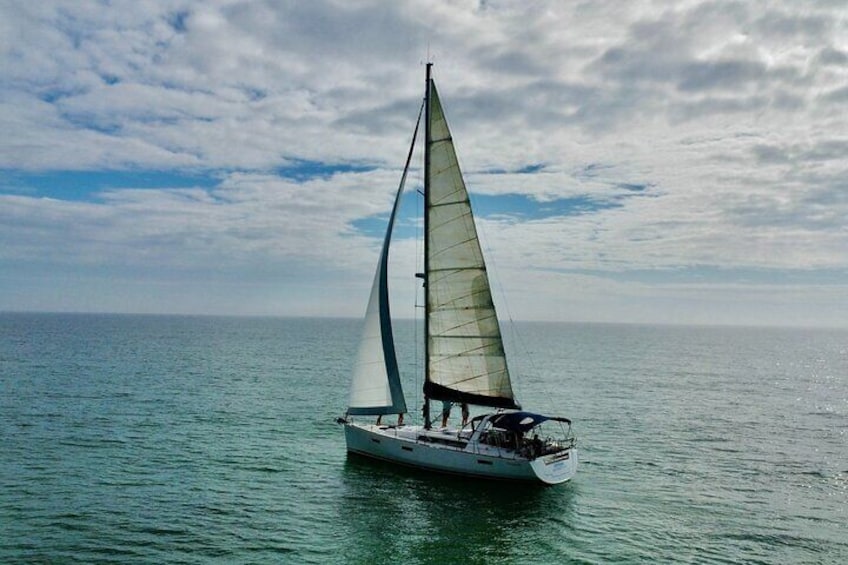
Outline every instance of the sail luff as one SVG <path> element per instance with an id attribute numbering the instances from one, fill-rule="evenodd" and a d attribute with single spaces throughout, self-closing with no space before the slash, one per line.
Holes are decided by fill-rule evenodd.
<path id="1" fill-rule="evenodd" d="M 458 163 L 453 142 L 434 83 L 431 79 L 428 83 L 428 102 L 425 166 L 425 243 L 427 364 L 425 383 L 425 396 L 436 399 L 499 407 L 517 408 L 512 389 L 499 326 L 469 198 Z"/>

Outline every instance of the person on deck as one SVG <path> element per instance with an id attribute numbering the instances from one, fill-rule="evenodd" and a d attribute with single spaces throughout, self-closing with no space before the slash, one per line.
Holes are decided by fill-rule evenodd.
<path id="1" fill-rule="evenodd" d="M 447 423 L 451 412 L 452 402 L 448 401 L 442 401 L 442 422 L 441 427 L 443 428 L 447 427 Z"/>
<path id="2" fill-rule="evenodd" d="M 469 416 L 469 411 L 468 404 L 464 402 L 462 404 L 461 402 L 461 407 L 462 425 L 463 427 L 467 425 Z"/>

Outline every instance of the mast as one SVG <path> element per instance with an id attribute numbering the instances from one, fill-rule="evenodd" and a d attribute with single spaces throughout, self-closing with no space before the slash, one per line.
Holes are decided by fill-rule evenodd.
<path id="1" fill-rule="evenodd" d="M 430 363 L 429 350 L 429 298 L 428 294 L 429 258 L 427 250 L 430 209 L 430 193 L 429 189 L 430 179 L 430 171 L 429 167 L 431 138 L 430 117 L 431 110 L 430 105 L 431 79 L 431 72 L 432 62 L 428 61 L 426 65 L 425 112 L 424 174 L 424 283 L 425 295 L 424 316 L 424 355 L 425 359 L 424 376 L 425 386 L 423 416 L 425 429 L 430 429 L 431 425 L 430 414 L 430 401 L 426 391 L 426 383 L 429 378 L 429 367 Z"/>

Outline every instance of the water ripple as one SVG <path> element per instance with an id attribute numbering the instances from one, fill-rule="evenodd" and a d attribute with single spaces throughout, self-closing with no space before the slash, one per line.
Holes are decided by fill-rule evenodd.
<path id="1" fill-rule="evenodd" d="M 572 416 L 579 438 L 582 464 L 575 483 L 559 488 L 540 488 L 448 478 L 345 456 L 343 435 L 333 419 L 344 409 L 350 360 L 356 348 L 357 321 L 108 316 L 0 315 L 0 384 L 0 562 L 123 563 L 537 563 L 684 562 L 703 563 L 848 563 L 848 539 L 844 536 L 848 495 L 845 440 L 848 423 L 848 362 L 845 332 L 569 325 L 527 325 L 538 368 L 521 387 L 523 404 Z M 402 345 L 413 326 L 398 327 L 400 354 L 408 357 L 415 347 Z M 403 384 L 410 399 L 421 386 L 410 373 Z"/>

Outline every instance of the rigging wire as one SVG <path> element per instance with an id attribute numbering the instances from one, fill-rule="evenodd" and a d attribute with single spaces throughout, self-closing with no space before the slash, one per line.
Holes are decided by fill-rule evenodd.
<path id="1" fill-rule="evenodd" d="M 535 356 L 531 354 L 529 345 L 525 338 L 523 332 L 519 331 L 518 326 L 513 316 L 501 277 L 498 274 L 499 270 L 496 260 L 496 254 L 492 253 L 488 234 L 484 223 L 474 221 L 478 229 L 478 236 L 484 249 L 490 285 L 494 284 L 507 318 L 511 337 L 510 341 L 517 350 L 518 357 L 524 361 L 521 365 L 530 365 L 522 371 L 510 371 L 510 375 L 515 388 L 514 395 L 520 400 L 523 396 L 523 371 L 537 377 L 539 382 L 543 384 L 543 396 L 547 405 L 542 408 L 546 411 L 556 412 L 556 407 L 552 405 L 553 393 L 546 379 L 539 378 L 541 371 L 535 360 Z"/>
<path id="2" fill-rule="evenodd" d="M 420 326 L 419 313 L 422 306 L 419 302 L 421 284 L 416 276 L 412 278 L 414 302 L 414 313 L 413 320 L 414 328 L 415 368 L 414 372 L 415 378 L 415 400 L 414 404 L 416 421 L 421 413 L 420 396 L 421 384 L 424 378 L 423 352 L 421 346 L 421 337 L 419 333 Z M 423 194 L 421 189 L 416 189 L 416 207 L 415 224 L 416 228 L 415 239 L 415 256 L 416 272 L 418 272 L 417 266 L 421 264 L 423 254 L 422 235 L 423 228 L 421 218 L 423 206 Z M 423 183 L 423 167 L 416 167 L 416 187 L 421 187 Z"/>

